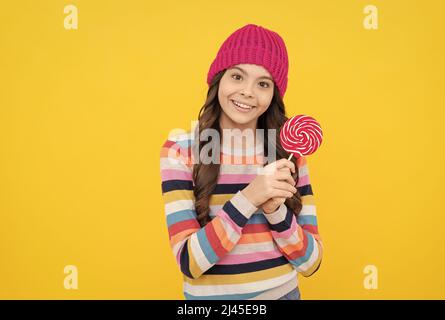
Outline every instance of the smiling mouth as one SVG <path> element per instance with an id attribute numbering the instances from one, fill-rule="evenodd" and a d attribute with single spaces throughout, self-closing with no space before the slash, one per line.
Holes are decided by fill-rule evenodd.
<path id="1" fill-rule="evenodd" d="M 237 110 L 241 111 L 242 112 L 247 112 L 256 107 L 244 104 L 234 100 L 230 100 Z"/>

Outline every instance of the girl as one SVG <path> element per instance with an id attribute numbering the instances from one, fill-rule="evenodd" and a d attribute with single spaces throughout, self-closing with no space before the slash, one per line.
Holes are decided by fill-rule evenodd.
<path id="1" fill-rule="evenodd" d="M 287 85 L 288 62 L 287 51 L 283 40 L 277 33 L 253 24 L 249 24 L 237 30 L 225 40 L 211 66 L 207 76 L 208 90 L 207 99 L 199 113 L 197 126 L 191 132 L 170 136 L 161 149 L 161 165 L 162 191 L 171 248 L 182 273 L 185 299 L 300 299 L 297 274 L 309 277 L 319 268 L 322 257 L 322 244 L 317 227 L 316 210 L 305 156 L 287 161 L 288 155 L 281 146 L 278 131 L 286 120 L 283 98 Z M 232 138 L 254 138 L 245 139 L 237 147 L 232 147 Z M 257 134 L 263 128 L 263 135 Z M 270 136 L 267 132 L 276 132 Z"/>

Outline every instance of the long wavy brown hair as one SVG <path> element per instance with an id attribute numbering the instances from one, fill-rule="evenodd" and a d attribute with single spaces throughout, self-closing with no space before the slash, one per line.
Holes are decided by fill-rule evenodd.
<path id="1" fill-rule="evenodd" d="M 195 205 L 196 214 L 201 227 L 205 226 L 211 219 L 209 215 L 210 211 L 210 199 L 215 188 L 218 180 L 220 169 L 220 163 L 213 163 L 205 164 L 199 161 L 193 165 L 193 174 Z M 219 131 L 221 138 L 222 134 L 219 122 L 219 118 L 221 114 L 221 108 L 218 98 L 218 92 L 220 81 L 226 70 L 224 70 L 215 75 L 209 87 L 206 100 L 199 112 L 198 119 L 198 126 L 195 135 L 197 142 L 197 148 L 201 155 L 201 149 L 210 141 L 199 142 L 200 133 L 206 129 L 212 128 Z M 274 94 L 270 105 L 266 111 L 259 117 L 257 124 L 257 129 L 264 129 L 264 156 L 268 155 L 268 140 L 267 129 L 276 129 L 277 133 L 286 120 L 284 103 L 275 84 L 274 85 Z M 285 201 L 286 206 L 291 209 L 297 218 L 302 208 L 300 193 L 297 191 L 292 198 L 287 198 Z M 270 142 L 276 152 L 276 159 L 288 158 L 288 153 L 283 149 L 279 138 L 279 134 L 276 134 L 276 142 Z M 299 179 L 296 158 L 292 157 L 291 161 L 295 164 L 296 172 L 293 176 L 297 184 Z"/>

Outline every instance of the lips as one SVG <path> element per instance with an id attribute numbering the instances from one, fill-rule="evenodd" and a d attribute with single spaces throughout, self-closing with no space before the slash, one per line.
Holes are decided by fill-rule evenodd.
<path id="1" fill-rule="evenodd" d="M 233 105 L 237 111 L 238 110 L 240 112 L 247 113 L 249 112 L 254 108 L 256 107 L 252 106 L 248 106 L 244 104 L 239 105 L 241 104 L 239 102 L 232 100 L 230 100 Z"/>

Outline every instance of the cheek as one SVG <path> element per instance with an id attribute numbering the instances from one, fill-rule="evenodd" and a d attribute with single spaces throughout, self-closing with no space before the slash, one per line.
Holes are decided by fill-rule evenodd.
<path id="1" fill-rule="evenodd" d="M 219 90 L 221 95 L 226 97 L 226 98 L 231 95 L 237 90 L 236 86 L 229 84 L 231 83 L 226 83 L 222 85 L 221 85 Z"/>
<path id="2" fill-rule="evenodd" d="M 228 97 L 226 92 L 223 91 L 225 90 L 219 90 L 218 95 L 219 102 L 221 106 L 223 109 L 227 108 L 227 101 Z"/>
<path id="3" fill-rule="evenodd" d="M 259 102 L 260 109 L 263 111 L 266 111 L 270 105 L 272 101 L 273 96 L 269 94 L 268 95 L 261 98 Z"/>
<path id="4" fill-rule="evenodd" d="M 222 107 L 226 107 L 229 103 L 230 102 L 229 99 L 234 93 L 234 89 L 232 87 L 225 85 L 227 86 L 220 86 L 218 93 L 218 96 L 220 104 Z"/>

